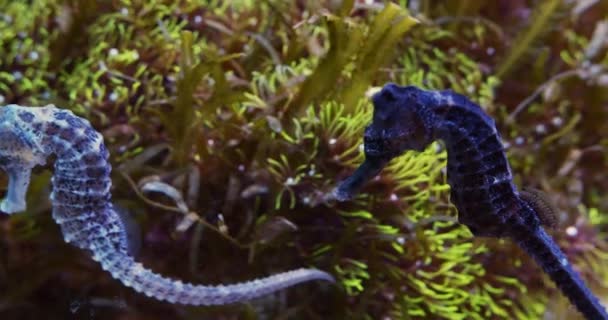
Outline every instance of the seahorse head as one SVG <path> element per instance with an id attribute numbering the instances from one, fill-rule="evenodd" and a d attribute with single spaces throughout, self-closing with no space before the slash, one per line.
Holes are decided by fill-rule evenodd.
<path id="1" fill-rule="evenodd" d="M 412 86 L 403 87 L 389 82 L 377 93 L 372 98 L 374 109 L 372 124 L 365 129 L 364 140 L 365 155 L 371 157 L 392 158 L 408 150 L 422 150 L 432 142 L 432 128 L 429 120 L 426 115 L 425 108 L 430 102 L 428 92 Z"/>
<path id="2" fill-rule="evenodd" d="M 27 111 L 27 109 L 16 105 L 8 105 L 0 108 L 0 169 L 6 170 L 10 167 L 32 167 L 37 164 L 44 163 L 45 157 L 40 153 L 39 140 L 31 126 L 23 126 L 25 120 L 32 121 L 34 117 L 33 113 Z"/>

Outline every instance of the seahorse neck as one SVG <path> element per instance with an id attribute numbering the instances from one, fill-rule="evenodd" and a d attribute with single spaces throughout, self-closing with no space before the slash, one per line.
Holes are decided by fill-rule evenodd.
<path id="1" fill-rule="evenodd" d="M 487 115 L 479 106 L 473 103 L 463 96 L 449 91 L 436 92 L 435 103 L 428 108 L 433 114 L 433 120 L 434 134 L 435 138 L 443 141 L 448 149 L 453 148 L 457 148 L 462 149 L 463 147 L 472 148 L 484 139 L 498 135 L 494 120 Z M 464 143 L 468 144 L 463 146 Z"/>

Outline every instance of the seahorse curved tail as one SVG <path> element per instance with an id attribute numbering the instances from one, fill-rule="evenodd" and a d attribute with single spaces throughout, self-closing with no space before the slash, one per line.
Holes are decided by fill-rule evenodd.
<path id="1" fill-rule="evenodd" d="M 578 274 L 569 263 L 567 258 L 550 236 L 545 231 L 542 227 L 538 226 L 534 232 L 525 226 L 521 226 L 521 233 L 515 230 L 518 234 L 514 239 L 522 249 L 535 259 L 538 264 L 547 274 L 563 293 L 577 308 L 587 319 L 608 319 L 608 314 L 605 308 L 589 289 Z"/>
<path id="2" fill-rule="evenodd" d="M 208 286 L 204 285 L 196 285 L 164 277 L 146 268 L 125 252 L 120 250 L 116 250 L 112 241 L 107 237 L 95 237 L 91 242 L 91 247 L 93 254 L 93 259 L 99 262 L 104 270 L 108 271 L 114 278 L 136 291 L 160 300 L 188 305 L 222 305 L 251 299 L 304 282 L 314 280 L 322 280 L 334 282 L 333 277 L 327 273 L 314 269 L 298 269 L 250 281 L 229 285 Z"/>

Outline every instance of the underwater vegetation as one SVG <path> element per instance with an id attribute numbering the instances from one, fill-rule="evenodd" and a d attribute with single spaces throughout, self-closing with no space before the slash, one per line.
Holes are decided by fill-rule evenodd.
<path id="1" fill-rule="evenodd" d="M 50 167 L 35 170 L 25 214 L 0 217 L 0 318 L 5 319 L 474 319 L 574 319 L 581 318 L 531 260 L 510 241 L 476 238 L 457 221 L 457 212 L 449 201 L 445 170 L 447 155 L 441 144 L 397 158 L 350 203 L 324 202 L 324 196 L 363 161 L 362 133 L 373 112 L 368 93 L 388 81 L 431 89 L 450 88 L 469 97 L 497 120 L 518 187 L 540 188 L 555 207 L 555 227 L 550 232 L 600 300 L 608 303 L 608 196 L 608 23 L 608 3 L 590 0 L 480 1 L 260 1 L 0 0 L 0 104 L 32 105 L 56 104 L 86 118 L 103 134 L 111 156 L 114 202 L 132 217 L 131 233 L 138 260 L 157 272 L 196 283 L 216 284 L 237 282 L 301 267 L 315 267 L 335 275 L 338 285 L 304 284 L 248 303 L 219 307 L 188 307 L 150 300 L 115 281 L 83 252 L 65 243 L 50 214 Z"/>

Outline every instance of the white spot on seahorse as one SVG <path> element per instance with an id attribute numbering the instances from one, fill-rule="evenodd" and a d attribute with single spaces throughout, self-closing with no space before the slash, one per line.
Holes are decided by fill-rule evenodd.
<path id="1" fill-rule="evenodd" d="M 432 94 L 434 99 L 438 101 L 440 101 L 442 97 L 441 93 L 440 93 L 437 91 L 433 91 Z"/>
<path id="2" fill-rule="evenodd" d="M 455 104 L 452 96 L 450 95 L 448 95 L 446 99 L 446 104 L 449 106 L 453 106 Z"/>
<path id="3" fill-rule="evenodd" d="M 143 274 L 145 271 L 145 269 L 141 263 L 135 263 L 131 268 L 131 270 L 130 271 L 132 276 L 135 276 Z"/>

